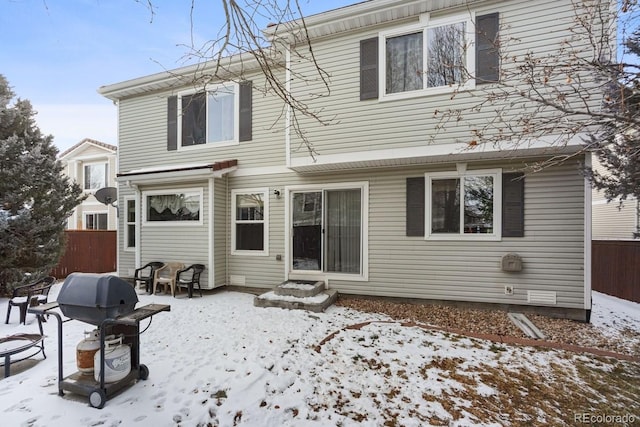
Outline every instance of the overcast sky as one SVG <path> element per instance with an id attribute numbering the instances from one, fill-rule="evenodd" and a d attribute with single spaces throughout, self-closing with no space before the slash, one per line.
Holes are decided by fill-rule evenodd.
<path id="1" fill-rule="evenodd" d="M 191 0 L 153 0 L 154 14 L 147 8 L 147 0 L 27 0 L 0 0 L 0 24 L 3 34 L 0 38 L 0 74 L 4 75 L 18 97 L 30 100 L 37 112 L 36 121 L 43 133 L 54 135 L 54 142 L 61 152 L 86 137 L 117 145 L 116 107 L 108 100 L 97 93 L 98 87 L 191 64 L 193 60 L 186 57 L 192 39 L 190 18 Z M 222 25 L 221 0 L 195 0 L 194 38 L 197 44 L 210 39 Z M 355 0 L 300 0 L 304 13 L 308 15 L 359 2 Z"/>

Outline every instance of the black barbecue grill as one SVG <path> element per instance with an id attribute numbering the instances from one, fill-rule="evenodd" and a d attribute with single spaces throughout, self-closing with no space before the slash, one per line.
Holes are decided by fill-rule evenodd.
<path id="1" fill-rule="evenodd" d="M 30 313 L 41 315 L 54 315 L 58 321 L 58 380 L 59 396 L 64 395 L 64 390 L 89 397 L 89 405 L 101 409 L 108 398 L 138 380 L 146 380 L 149 373 L 148 367 L 139 363 L 140 321 L 163 311 L 170 311 L 170 305 L 151 304 L 135 309 L 138 298 L 133 286 L 118 276 L 81 273 L 73 273 L 67 277 L 61 288 L 56 302 L 29 308 Z M 66 377 L 63 374 L 63 360 L 62 329 L 63 323 L 70 320 L 78 320 L 98 327 L 100 331 L 100 370 L 99 381 L 94 380 L 94 376 L 77 372 Z M 109 383 L 105 383 L 105 338 L 110 335 L 123 336 L 123 344 L 130 346 L 131 352 L 131 372 L 122 379 Z M 55 308 L 59 308 L 63 315 L 69 318 L 64 320 Z M 38 316 L 39 322 L 42 316 Z"/>
<path id="2" fill-rule="evenodd" d="M 111 275 L 105 275 L 82 273 L 72 273 L 65 281 L 60 291 L 57 299 L 60 309 L 65 316 L 97 326 L 100 326 L 105 319 L 116 318 L 134 311 L 135 306 L 138 302 L 138 298 L 134 288 L 129 283 L 118 277 Z"/>

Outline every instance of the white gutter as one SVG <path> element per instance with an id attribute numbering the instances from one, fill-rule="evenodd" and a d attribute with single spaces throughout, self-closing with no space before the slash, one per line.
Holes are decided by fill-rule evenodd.
<path id="1" fill-rule="evenodd" d="M 291 136 L 290 132 L 291 124 L 291 106 L 289 101 L 286 106 L 285 121 L 285 161 L 286 167 L 291 167 Z M 291 73 L 290 69 L 291 65 L 291 58 L 290 45 L 287 45 L 286 51 L 285 74 L 286 89 L 287 97 L 290 98 L 291 94 Z"/>

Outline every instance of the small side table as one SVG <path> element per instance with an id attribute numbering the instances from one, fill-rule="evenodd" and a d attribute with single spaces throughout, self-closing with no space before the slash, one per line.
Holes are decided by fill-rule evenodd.
<path id="1" fill-rule="evenodd" d="M 16 334 L 0 338 L 0 357 L 4 357 L 4 377 L 6 378 L 10 376 L 10 364 L 30 358 L 42 351 L 43 358 L 47 359 L 44 349 L 44 338 L 42 335 L 32 334 Z M 31 349 L 35 347 L 37 351 L 19 359 L 11 360 L 11 356 Z"/>

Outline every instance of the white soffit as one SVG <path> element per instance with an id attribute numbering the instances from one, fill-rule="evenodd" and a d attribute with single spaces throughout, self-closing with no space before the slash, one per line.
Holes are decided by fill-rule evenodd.
<path id="1" fill-rule="evenodd" d="M 423 13 L 432 12 L 443 9 L 465 6 L 483 1 L 484 0 L 414 0 L 410 1 L 402 0 L 378 0 L 374 1 L 367 1 L 317 14 L 305 17 L 304 23 L 310 37 L 314 39 L 377 25 L 392 21 L 396 21 L 418 16 Z M 277 37 L 285 37 L 290 33 L 299 31 L 302 21 L 298 20 L 290 22 L 271 26 L 264 30 L 265 35 L 270 38 Z"/>

